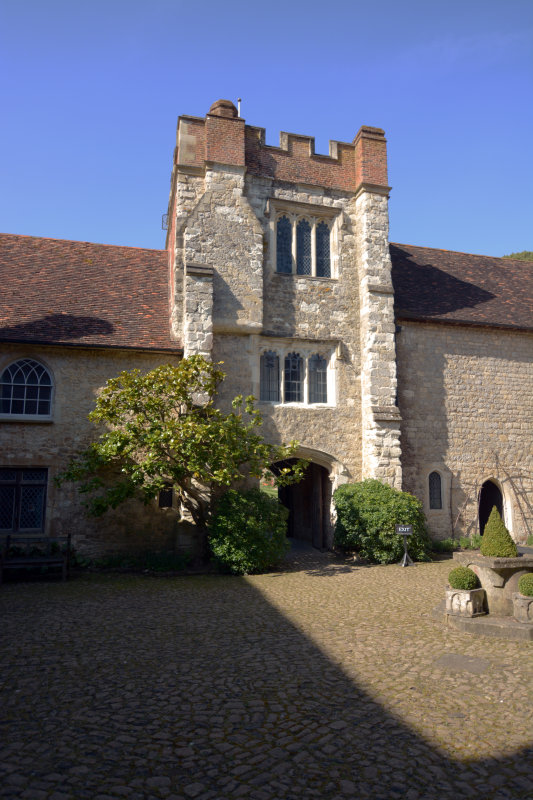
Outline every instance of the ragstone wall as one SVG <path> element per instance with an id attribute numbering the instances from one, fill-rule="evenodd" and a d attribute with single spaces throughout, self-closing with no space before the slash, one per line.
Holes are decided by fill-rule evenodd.
<path id="1" fill-rule="evenodd" d="M 477 512 L 478 493 L 485 480 L 493 479 L 503 492 L 505 521 L 516 542 L 523 542 L 533 531 L 533 452 L 531 448 L 531 435 L 533 431 L 533 335 L 509 330 L 401 321 L 401 329 L 397 335 L 397 347 L 403 476 L 403 488 L 423 499 L 431 533 L 436 539 L 478 533 Z M 432 470 L 441 473 L 443 488 L 443 509 L 434 511 L 429 508 L 428 476 Z"/>
<path id="2" fill-rule="evenodd" d="M 54 485 L 54 477 L 64 469 L 72 456 L 86 447 L 97 436 L 97 427 L 86 418 L 94 406 L 97 393 L 107 380 L 122 371 L 137 368 L 144 372 L 166 363 L 175 364 L 180 360 L 176 355 L 122 351 L 19 345 L 1 345 L 0 354 L 0 372 L 18 358 L 34 358 L 49 369 L 55 384 L 52 421 L 20 422 L 3 419 L 0 424 L 0 465 L 4 467 L 48 467 L 47 502 L 45 520 L 47 534 L 62 536 L 71 533 L 74 547 L 86 556 L 94 557 L 127 551 L 173 549 L 175 544 L 177 515 L 173 509 L 159 509 L 156 501 L 145 507 L 141 502 L 131 501 L 97 519 L 88 518 L 81 503 L 81 498 L 73 484 L 64 484 L 60 489 Z M 186 549 L 186 542 L 181 542 L 181 549 Z"/>

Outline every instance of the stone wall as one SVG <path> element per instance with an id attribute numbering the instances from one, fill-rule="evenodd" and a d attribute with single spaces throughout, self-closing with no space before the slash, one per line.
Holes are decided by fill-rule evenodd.
<path id="1" fill-rule="evenodd" d="M 505 522 L 517 542 L 523 542 L 533 531 L 533 452 L 531 448 L 531 433 L 533 429 L 533 338 L 531 334 L 502 330 L 402 321 L 397 343 L 403 475 L 403 488 L 423 499 L 432 535 L 437 538 L 478 534 L 477 499 L 481 486 L 488 479 L 494 480 L 503 492 Z M 428 477 L 431 470 L 441 473 L 443 489 L 443 510 L 429 510 Z"/>
<path id="2" fill-rule="evenodd" d="M 73 484 L 65 484 L 59 489 L 54 484 L 54 477 L 63 470 L 72 456 L 86 447 L 95 437 L 97 429 L 86 417 L 94 406 L 96 394 L 108 379 L 122 371 L 138 368 L 146 372 L 160 364 L 179 362 L 178 356 L 167 354 L 22 345 L 2 345 L 0 351 L 0 372 L 9 364 L 20 358 L 34 358 L 51 371 L 55 388 L 54 392 L 52 421 L 18 422 L 2 419 L 0 423 L 0 450 L 1 467 L 46 467 L 48 471 L 47 502 L 45 520 L 47 534 L 63 536 L 71 532 L 74 546 L 79 552 L 92 557 L 124 551 L 174 549 L 177 515 L 172 509 L 159 509 L 156 500 L 148 506 L 132 501 L 98 519 L 87 519 L 78 493 Z"/>

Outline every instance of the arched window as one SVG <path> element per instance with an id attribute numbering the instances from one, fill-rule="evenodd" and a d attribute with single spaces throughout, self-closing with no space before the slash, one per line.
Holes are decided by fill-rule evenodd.
<path id="1" fill-rule="evenodd" d="M 330 277 L 330 231 L 328 225 L 324 222 L 320 222 L 316 228 L 316 273 L 317 277 Z"/>
<path id="2" fill-rule="evenodd" d="M 303 358 L 297 353 L 290 353 L 285 357 L 284 370 L 284 402 L 303 402 Z"/>
<path id="3" fill-rule="evenodd" d="M 326 359 L 317 354 L 313 354 L 309 359 L 308 365 L 309 373 L 309 403 L 327 403 L 327 364 Z"/>
<path id="4" fill-rule="evenodd" d="M 434 471 L 429 474 L 429 505 L 430 509 L 442 509 L 442 494 L 441 477 L 439 473 Z"/>
<path id="5" fill-rule="evenodd" d="M 307 220 L 303 219 L 298 222 L 296 235 L 297 255 L 297 274 L 302 275 L 312 275 L 312 269 L 311 236 L 311 226 Z"/>
<path id="6" fill-rule="evenodd" d="M 283 216 L 278 219 L 276 230 L 276 266 L 277 272 L 292 274 L 292 226 L 290 221 L 287 216 Z"/>
<path id="7" fill-rule="evenodd" d="M 21 359 L 8 366 L 3 372 L 0 378 L 0 413 L 10 415 L 22 415 L 48 417 L 51 415 L 52 384 L 51 376 L 44 366 L 31 359 Z"/>
<path id="8" fill-rule="evenodd" d="M 279 392 L 280 380 L 279 357 L 274 351 L 267 351 L 261 355 L 260 362 L 260 399 L 264 401 L 279 401 L 280 397 L 280 390 Z"/>

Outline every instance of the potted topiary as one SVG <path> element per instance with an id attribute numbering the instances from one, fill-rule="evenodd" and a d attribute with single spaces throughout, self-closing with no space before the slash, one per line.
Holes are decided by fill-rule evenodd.
<path id="1" fill-rule="evenodd" d="M 513 601 L 513 612 L 516 620 L 523 623 L 533 623 L 533 573 L 528 573 L 521 576 L 518 581 L 518 592 L 513 593 L 512 597 Z"/>
<path id="2" fill-rule="evenodd" d="M 483 588 L 480 588 L 478 578 L 474 571 L 464 566 L 459 566 L 451 570 L 448 577 L 449 582 L 449 586 L 446 591 L 446 613 L 454 615 L 469 617 L 475 617 L 485 614 L 485 592 Z"/>
<path id="3" fill-rule="evenodd" d="M 495 505 L 494 506 L 485 527 L 480 549 L 482 555 L 489 557 L 502 558 L 516 558 L 518 555 L 517 547 L 505 525 Z"/>
<path id="4" fill-rule="evenodd" d="M 484 531 L 480 549 L 480 553 L 468 552 L 454 553 L 452 558 L 465 566 L 471 567 L 478 577 L 483 588 L 486 592 L 486 601 L 489 614 L 497 616 L 511 616 L 513 612 L 513 604 L 512 593 L 516 592 L 517 584 L 520 575 L 533 568 L 533 556 L 519 554 L 516 545 L 504 524 L 496 507 L 493 507 Z"/>

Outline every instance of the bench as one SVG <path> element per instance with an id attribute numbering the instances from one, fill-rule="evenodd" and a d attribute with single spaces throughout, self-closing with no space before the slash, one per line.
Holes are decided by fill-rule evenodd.
<path id="1" fill-rule="evenodd" d="M 0 584 L 2 583 L 4 570 L 40 568 L 45 567 L 51 569 L 61 569 L 62 580 L 66 580 L 69 574 L 71 543 L 71 538 L 70 534 L 66 537 L 26 536 L 21 536 L 8 533 L 0 549 Z"/>

